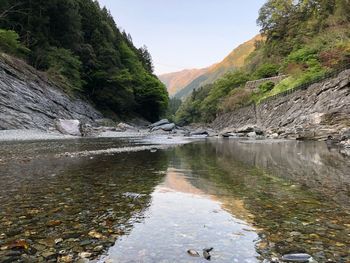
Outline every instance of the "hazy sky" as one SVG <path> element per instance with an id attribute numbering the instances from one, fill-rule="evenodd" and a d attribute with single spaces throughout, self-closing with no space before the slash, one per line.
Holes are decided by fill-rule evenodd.
<path id="1" fill-rule="evenodd" d="M 99 0 L 100 4 L 108 8 L 114 17 L 118 27 L 130 33 L 136 46 L 146 45 L 151 53 L 157 74 L 176 71 L 187 68 L 200 68 L 209 66 L 220 61 L 235 47 L 256 35 L 259 31 L 256 22 L 259 9 L 266 0 L 149 0 Z"/>

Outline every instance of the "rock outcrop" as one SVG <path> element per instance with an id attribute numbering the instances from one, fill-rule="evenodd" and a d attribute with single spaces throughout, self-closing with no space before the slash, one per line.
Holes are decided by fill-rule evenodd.
<path id="1" fill-rule="evenodd" d="M 20 60 L 1 54 L 0 57 L 0 130 L 15 129 L 34 129 L 47 130 L 50 128 L 55 128 L 55 119 L 71 119 L 78 120 L 84 123 L 92 122 L 95 119 L 102 118 L 102 115 L 89 104 L 81 99 L 72 98 L 63 92 L 60 88 L 47 78 L 45 74 L 36 70 Z"/>
<path id="2" fill-rule="evenodd" d="M 295 91 L 294 93 L 263 102 L 257 105 L 253 105 L 219 116 L 211 125 L 225 134 L 231 132 L 237 132 L 244 126 L 259 127 L 265 134 L 282 138 L 309 139 L 324 140 L 330 137 L 341 140 L 345 131 L 350 127 L 350 70 L 345 70 L 336 77 L 322 82 L 311 85 L 308 89 Z"/>

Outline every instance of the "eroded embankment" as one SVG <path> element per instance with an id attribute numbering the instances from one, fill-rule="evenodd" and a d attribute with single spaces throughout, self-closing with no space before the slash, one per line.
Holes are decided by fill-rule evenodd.
<path id="1" fill-rule="evenodd" d="M 299 90 L 291 94 L 263 102 L 257 105 L 253 105 L 220 115 L 211 125 L 215 128 L 227 132 L 234 131 L 245 126 L 256 126 L 263 130 L 266 134 L 277 134 L 281 137 L 288 138 L 324 139 L 331 135 L 334 138 L 340 138 L 346 129 L 350 128 L 350 70 L 345 70 L 336 77 L 311 85 L 307 90 Z"/>
<path id="2" fill-rule="evenodd" d="M 103 116 L 88 103 L 80 99 L 70 97 L 66 94 L 47 78 L 45 74 L 36 70 L 20 60 L 1 54 L 0 57 L 0 130 L 17 129 L 37 129 L 46 130 L 54 125 L 54 120 L 58 118 L 65 119 L 76 119 L 88 122 Z"/>

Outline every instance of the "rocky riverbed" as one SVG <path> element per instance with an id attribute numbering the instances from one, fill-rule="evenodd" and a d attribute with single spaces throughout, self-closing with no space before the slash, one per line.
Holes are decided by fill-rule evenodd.
<path id="1" fill-rule="evenodd" d="M 286 259 L 296 257 L 312 257 L 317 263 L 348 261 L 350 205 L 349 198 L 349 158 L 322 142 L 302 142 L 286 140 L 256 140 L 217 138 L 201 139 L 190 139 L 165 134 L 133 138 L 74 138 L 61 140 L 1 142 L 0 181 L 0 262 L 128 262 L 132 260 L 147 262 L 197 262 L 204 259 L 202 249 L 214 247 L 210 254 L 212 262 L 282 262 Z M 199 252 L 200 258 L 192 257 L 186 252 L 191 249 Z"/>

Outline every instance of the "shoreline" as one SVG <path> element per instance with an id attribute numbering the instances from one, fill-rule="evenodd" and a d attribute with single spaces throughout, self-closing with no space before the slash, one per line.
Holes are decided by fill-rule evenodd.
<path id="1" fill-rule="evenodd" d="M 139 139 L 143 138 L 144 141 L 153 144 L 172 144 L 185 143 L 200 138 L 198 137 L 188 137 L 181 134 L 171 134 L 164 132 L 155 132 L 151 133 L 146 130 L 130 131 L 106 131 L 94 136 L 81 137 L 77 136 L 67 135 L 57 132 L 51 131 L 46 131 L 31 129 L 26 130 L 24 129 L 17 129 L 15 130 L 0 130 L 0 142 L 16 142 L 39 141 L 64 140 L 96 139 L 105 138 L 109 138 L 113 139 L 118 138 L 130 138 Z"/>

